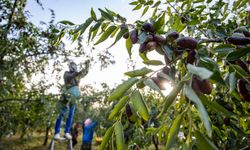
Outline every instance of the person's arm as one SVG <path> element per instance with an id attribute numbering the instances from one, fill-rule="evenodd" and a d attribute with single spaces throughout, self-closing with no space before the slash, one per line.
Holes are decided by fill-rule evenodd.
<path id="1" fill-rule="evenodd" d="M 85 68 L 80 71 L 77 76 L 80 76 L 82 78 L 88 74 L 90 61 L 89 60 L 85 62 Z"/>
<path id="2" fill-rule="evenodd" d="M 91 125 L 92 128 L 95 128 L 97 124 L 96 120 L 95 122 L 94 120 Z"/>

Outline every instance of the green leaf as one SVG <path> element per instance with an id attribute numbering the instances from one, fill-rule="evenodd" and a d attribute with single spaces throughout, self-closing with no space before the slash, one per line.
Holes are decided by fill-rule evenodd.
<path id="1" fill-rule="evenodd" d="M 113 38 L 115 36 L 119 29 L 119 27 L 117 27 L 112 33 L 110 36 L 110 38 Z"/>
<path id="2" fill-rule="evenodd" d="M 75 30 L 74 33 L 76 33 L 80 31 L 81 31 L 81 34 L 83 34 L 90 24 L 91 24 L 93 20 L 91 17 L 89 18 Z"/>
<path id="3" fill-rule="evenodd" d="M 170 61 L 172 61 L 173 55 L 173 50 L 168 46 L 170 45 L 165 44 L 160 47 L 164 50 L 164 52 L 167 56 Z"/>
<path id="4" fill-rule="evenodd" d="M 165 149 L 169 150 L 176 142 L 177 144 L 177 136 L 179 132 L 179 130 L 183 116 L 183 114 L 179 114 L 175 119 L 173 122 L 173 123 L 170 128 L 167 139 L 167 143 L 166 144 Z"/>
<path id="5" fill-rule="evenodd" d="M 129 30 L 127 29 L 122 29 L 124 30 L 120 30 L 116 37 L 115 41 L 110 45 L 112 46 L 109 46 L 109 48 L 116 44 L 116 42 L 120 40 L 124 34 Z M 117 29 L 119 29 L 118 27 Z"/>
<path id="6" fill-rule="evenodd" d="M 160 93 L 162 93 L 160 89 L 157 85 L 153 80 L 149 78 L 150 79 L 145 80 L 144 83 L 144 84 L 148 86 L 152 89 L 159 92 Z"/>
<path id="7" fill-rule="evenodd" d="M 72 40 L 72 44 L 80 35 L 81 31 L 78 32 L 74 34 Z"/>
<path id="8" fill-rule="evenodd" d="M 148 10 L 149 8 L 149 6 L 146 6 L 144 9 L 142 14 L 141 17 L 143 17 Z"/>
<path id="9" fill-rule="evenodd" d="M 114 126 L 115 136 L 116 146 L 117 150 L 124 150 L 126 149 L 125 145 L 125 141 L 124 136 L 123 127 L 120 121 L 119 121 L 115 123 Z"/>
<path id="10" fill-rule="evenodd" d="M 107 19 L 113 22 L 114 21 L 114 17 L 110 14 L 99 8 L 98 9 L 101 13 L 102 17 Z"/>
<path id="11" fill-rule="evenodd" d="M 145 67 L 142 68 L 137 70 L 126 72 L 124 74 L 130 77 L 144 76 L 149 73 L 153 71 L 152 69 L 149 69 Z"/>
<path id="12" fill-rule="evenodd" d="M 143 6 L 140 4 L 139 4 L 133 8 L 133 11 L 138 10 Z"/>
<path id="13" fill-rule="evenodd" d="M 113 126 L 111 127 L 106 131 L 101 144 L 100 146 L 100 150 L 104 150 L 107 144 L 111 138 L 113 131 Z"/>
<path id="14" fill-rule="evenodd" d="M 144 120 L 148 120 L 149 119 L 149 115 L 148 110 L 146 103 L 145 103 L 143 98 L 141 94 L 138 90 L 137 90 L 133 92 L 130 98 L 135 109 L 140 115 Z"/>
<path id="15" fill-rule="evenodd" d="M 138 3 L 138 1 L 134 1 L 134 2 L 129 3 L 129 5 L 137 5 Z"/>
<path id="16" fill-rule="evenodd" d="M 116 30 L 117 27 L 115 26 L 111 26 L 105 31 L 104 32 L 99 39 L 94 45 L 96 45 L 104 41 L 110 36 L 112 32 Z"/>
<path id="17" fill-rule="evenodd" d="M 148 34 L 147 33 L 143 31 L 144 32 L 140 32 L 142 33 L 138 36 L 139 41 L 138 39 L 139 43 L 140 44 L 141 44 L 145 42 L 146 42 Z"/>
<path id="18" fill-rule="evenodd" d="M 222 113 L 227 117 L 232 117 L 234 114 L 230 112 L 222 106 L 216 102 L 214 101 L 208 100 L 206 96 L 202 95 L 201 97 L 200 95 L 200 99 L 204 105 L 208 106 L 208 107 L 216 112 L 220 112 Z"/>
<path id="19" fill-rule="evenodd" d="M 209 136 L 210 138 L 212 135 L 212 130 L 211 123 L 210 123 L 208 114 L 200 99 L 196 94 L 192 88 L 188 85 L 185 85 L 184 88 L 184 92 L 185 94 L 188 98 L 189 99 L 193 102 L 195 103 L 197 108 L 202 122 L 203 122 Z"/>
<path id="20" fill-rule="evenodd" d="M 132 46 L 133 46 L 132 42 L 130 38 L 127 38 L 126 41 L 126 48 L 130 58 L 131 58 L 132 50 Z"/>
<path id="21" fill-rule="evenodd" d="M 157 117 L 158 118 L 162 116 L 168 109 L 174 101 L 179 93 L 183 87 L 184 83 L 184 81 L 180 81 L 177 85 L 178 86 L 174 86 L 173 90 L 171 92 L 167 97 L 166 95 L 165 101 L 163 105 L 163 108 L 161 112 Z"/>
<path id="22" fill-rule="evenodd" d="M 250 46 L 247 46 L 247 47 L 239 49 L 235 51 L 234 51 L 227 55 L 226 59 L 229 61 L 233 61 L 238 59 L 244 56 L 247 56 L 250 51 Z"/>
<path id="23" fill-rule="evenodd" d="M 59 23 L 66 25 L 76 25 L 70 21 L 64 20 L 59 22 Z"/>
<path id="24" fill-rule="evenodd" d="M 232 93 L 233 92 L 235 88 L 236 82 L 235 72 L 233 72 L 229 74 L 229 90 L 230 88 L 229 92 Z"/>
<path id="25" fill-rule="evenodd" d="M 139 53 L 139 55 L 144 61 L 148 61 L 149 60 L 146 54 L 147 53 Z"/>
<path id="26" fill-rule="evenodd" d="M 158 7 L 161 3 L 161 1 L 157 1 L 152 7 L 153 8 Z"/>
<path id="27" fill-rule="evenodd" d="M 239 75 L 244 78 L 248 78 L 249 76 L 249 74 L 243 69 L 239 66 L 238 65 L 230 64 L 230 68 L 231 66 L 237 73 Z"/>
<path id="28" fill-rule="evenodd" d="M 165 13 L 162 13 L 161 17 L 159 17 L 157 21 L 153 24 L 153 29 L 154 27 L 155 31 L 158 31 L 160 28 L 161 30 L 161 28 L 165 23 Z"/>
<path id="29" fill-rule="evenodd" d="M 188 63 L 187 68 L 189 72 L 199 76 L 200 77 L 202 78 L 200 79 L 207 79 L 211 77 L 213 73 L 214 72 L 212 72 L 207 69 L 202 67 L 199 67 L 189 64 Z"/>
<path id="30" fill-rule="evenodd" d="M 196 141 L 198 149 L 199 150 L 203 150 L 205 148 L 207 150 L 219 150 L 207 137 L 198 131 L 197 130 L 194 132 L 195 138 L 196 136 Z"/>
<path id="31" fill-rule="evenodd" d="M 108 99 L 109 100 L 114 100 L 119 98 L 123 96 L 124 93 L 125 95 L 125 92 L 133 86 L 138 80 L 137 78 L 129 78 L 129 79 L 125 81 L 121 84 L 117 86 L 117 87 L 110 95 Z"/>
<path id="32" fill-rule="evenodd" d="M 127 99 L 130 97 L 127 96 L 125 96 L 120 99 L 120 100 L 115 106 L 112 110 L 108 118 L 110 120 L 112 120 L 121 110 L 125 105 L 127 101 Z"/>
<path id="33" fill-rule="evenodd" d="M 92 7 L 91 9 L 91 15 L 92 19 L 96 21 L 97 20 L 96 15 Z"/>
<path id="34" fill-rule="evenodd" d="M 147 60 L 143 61 L 144 64 L 157 66 L 160 65 L 164 65 L 162 61 L 156 60 Z"/>
<path id="35" fill-rule="evenodd" d="M 222 44 L 214 48 L 214 50 L 217 54 L 218 52 L 218 55 L 223 57 L 224 56 L 228 55 L 230 52 L 235 51 L 235 46 L 234 46 L 230 44 Z"/>

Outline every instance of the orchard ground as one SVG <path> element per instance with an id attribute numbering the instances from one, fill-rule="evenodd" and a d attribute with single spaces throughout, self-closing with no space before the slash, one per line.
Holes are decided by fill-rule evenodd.
<path id="1" fill-rule="evenodd" d="M 20 141 L 19 135 L 17 135 L 2 139 L 2 141 L 0 141 L 0 150 L 48 150 L 50 142 L 51 142 L 51 135 L 46 146 L 43 146 L 44 138 L 45 133 L 34 133 L 31 139 L 31 137 L 25 137 L 25 139 L 21 140 Z M 67 148 L 67 144 L 64 142 L 58 143 L 60 142 L 55 142 L 55 150 L 66 150 Z M 80 150 L 82 142 L 81 141 L 82 135 L 81 133 L 78 137 L 78 142 L 76 146 L 73 148 L 76 150 Z M 99 150 L 99 146 L 94 139 L 96 138 L 94 136 L 92 143 L 92 150 Z M 153 150 L 155 149 L 154 145 L 153 145 L 141 150 Z M 163 145 L 159 145 L 159 150 L 163 150 L 164 148 L 164 146 Z"/>

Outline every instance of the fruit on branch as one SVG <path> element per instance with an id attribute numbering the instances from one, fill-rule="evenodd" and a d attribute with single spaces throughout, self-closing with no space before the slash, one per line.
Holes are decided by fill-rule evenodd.
<path id="1" fill-rule="evenodd" d="M 126 111 L 125 111 L 129 122 L 133 124 L 136 122 L 136 115 L 135 117 L 132 109 L 135 109 L 129 104 L 127 104 L 126 107 Z"/>
<path id="2" fill-rule="evenodd" d="M 138 33 L 136 29 L 135 29 L 131 31 L 130 34 L 130 38 L 133 44 L 137 43 L 138 39 Z"/>
<path id="3" fill-rule="evenodd" d="M 197 76 L 193 76 L 192 81 L 192 87 L 197 94 L 199 95 L 200 93 L 207 94 L 211 94 L 212 90 L 212 86 L 209 80 L 207 79 L 202 80 L 201 78 Z"/>
<path id="4" fill-rule="evenodd" d="M 124 23 L 120 25 L 120 30 L 127 29 L 128 31 L 128 25 Z M 126 32 L 123 36 L 123 38 L 128 39 L 129 37 L 129 32 Z"/>
<path id="5" fill-rule="evenodd" d="M 243 31 L 243 33 L 245 36 L 246 37 L 250 37 L 250 32 L 248 31 Z"/>
<path id="6" fill-rule="evenodd" d="M 167 41 L 171 41 L 170 42 L 177 39 L 179 37 L 179 33 L 175 31 L 170 31 L 170 32 L 166 34 L 166 37 Z"/>
<path id="7" fill-rule="evenodd" d="M 196 53 L 195 50 L 190 50 L 186 59 L 186 64 L 193 64 L 195 61 L 195 57 Z"/>
<path id="8" fill-rule="evenodd" d="M 237 45 L 243 45 L 250 44 L 250 38 L 244 37 L 234 36 L 232 36 L 228 38 L 227 41 L 232 44 Z"/>
<path id="9" fill-rule="evenodd" d="M 238 90 L 243 100 L 245 100 L 249 102 L 250 100 L 250 92 L 247 88 L 247 86 L 250 86 L 246 80 L 244 79 L 239 79 L 237 84 Z"/>
<path id="10" fill-rule="evenodd" d="M 140 43 L 139 52 L 141 53 L 146 52 L 147 49 L 146 48 L 147 43 L 145 42 L 141 44 Z"/>
<path id="11" fill-rule="evenodd" d="M 240 60 L 236 60 L 235 63 L 243 69 L 248 73 L 249 73 L 249 71 L 248 67 L 246 63 L 239 59 Z"/>
<path id="12" fill-rule="evenodd" d="M 146 31 L 146 32 L 153 33 L 155 32 L 153 28 L 153 25 L 150 23 L 146 22 L 142 25 L 142 29 Z"/>
<path id="13" fill-rule="evenodd" d="M 149 41 L 146 45 L 146 50 L 149 51 L 156 49 L 158 47 L 159 47 L 158 43 L 154 41 Z"/>
<path id="14" fill-rule="evenodd" d="M 230 118 L 224 118 L 224 120 L 223 121 L 226 126 L 230 125 Z"/>
<path id="15" fill-rule="evenodd" d="M 154 40 L 154 36 L 152 34 L 148 34 L 146 40 L 147 42 L 152 41 Z"/>
<path id="16" fill-rule="evenodd" d="M 129 37 L 129 32 L 126 32 L 123 36 L 124 39 L 128 39 Z"/>
<path id="17" fill-rule="evenodd" d="M 190 37 L 181 37 L 177 39 L 176 42 L 177 45 L 182 48 L 188 49 L 192 49 L 192 50 L 196 48 L 198 44 L 198 40 L 195 39 Z"/>
<path id="18" fill-rule="evenodd" d="M 153 37 L 153 40 L 159 43 L 159 44 L 163 44 L 166 43 L 166 38 L 162 37 L 164 36 L 158 35 L 155 34 Z"/>
<path id="19" fill-rule="evenodd" d="M 166 66 L 162 68 L 162 72 L 168 75 L 170 73 L 170 69 Z"/>

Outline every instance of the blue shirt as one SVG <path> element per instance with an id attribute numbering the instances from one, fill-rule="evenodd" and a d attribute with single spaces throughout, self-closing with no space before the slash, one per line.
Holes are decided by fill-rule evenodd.
<path id="1" fill-rule="evenodd" d="M 93 138 L 94 130 L 95 126 L 96 128 L 97 123 L 96 122 L 92 122 L 90 125 L 84 126 L 83 134 L 82 139 L 83 142 L 86 143 L 90 144 Z"/>

